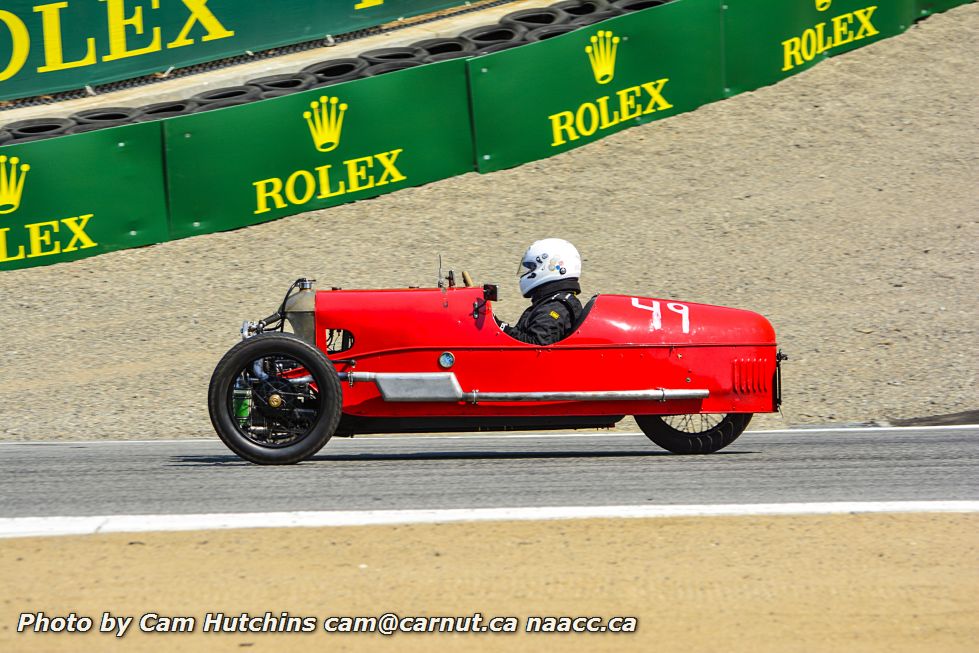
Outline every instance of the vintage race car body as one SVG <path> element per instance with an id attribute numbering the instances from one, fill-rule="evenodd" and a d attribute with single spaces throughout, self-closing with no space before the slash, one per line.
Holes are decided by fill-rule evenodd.
<path id="1" fill-rule="evenodd" d="M 548 346 L 526 344 L 507 335 L 493 316 L 496 286 L 455 287 L 451 283 L 430 289 L 316 291 L 311 280 L 297 279 L 274 315 L 242 326 L 243 339 L 218 362 L 208 392 L 209 415 L 218 435 L 237 455 L 260 464 L 289 464 L 310 458 L 333 436 L 394 432 L 423 432 L 610 427 L 626 415 L 634 415 L 642 431 L 655 443 L 676 454 L 711 453 L 731 444 L 745 429 L 754 413 L 777 411 L 781 400 L 780 354 L 771 323 L 759 314 L 738 309 L 628 295 L 599 295 L 587 302 L 569 337 Z"/>
<path id="2" fill-rule="evenodd" d="M 316 346 L 327 353 L 344 380 L 341 432 L 527 427 L 538 421 L 552 426 L 608 424 L 609 419 L 579 419 L 583 417 L 620 417 L 626 414 L 752 413 L 776 411 L 779 401 L 778 358 L 774 329 L 763 316 L 743 310 L 669 300 L 620 295 L 599 295 L 587 304 L 575 330 L 566 339 L 548 346 L 529 345 L 507 336 L 493 317 L 493 301 L 485 301 L 483 288 L 452 287 L 431 289 L 318 291 L 315 302 Z M 405 374 L 404 380 L 385 397 L 385 386 L 365 373 Z M 330 352 L 328 338 L 340 330 L 353 337 L 351 347 Z M 659 390 L 674 391 L 642 398 L 617 399 L 616 393 Z M 451 374 L 464 396 L 453 401 L 455 384 L 443 380 Z M 563 393 L 572 400 L 548 400 L 547 393 Z M 436 401 L 424 401 L 426 389 Z M 493 394 L 526 395 L 518 397 L 497 397 Z"/>

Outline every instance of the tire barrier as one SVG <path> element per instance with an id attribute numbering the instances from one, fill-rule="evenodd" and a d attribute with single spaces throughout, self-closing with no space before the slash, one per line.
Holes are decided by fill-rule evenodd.
<path id="1" fill-rule="evenodd" d="M 369 64 L 361 58 L 338 58 L 315 63 L 304 68 L 300 72 L 313 74 L 317 79 L 314 88 L 336 84 L 357 79 L 363 77 L 363 72 Z"/>
<path id="2" fill-rule="evenodd" d="M 511 43 L 518 45 L 525 42 L 523 38 L 527 31 L 526 27 L 519 25 L 509 25 L 491 24 L 470 29 L 463 32 L 458 36 L 472 43 L 477 52 L 482 48 L 503 43 Z"/>
<path id="3" fill-rule="evenodd" d="M 75 121 L 78 125 L 116 123 L 122 124 L 130 121 L 137 111 L 136 109 L 125 107 L 110 107 L 85 110 L 76 113 L 69 116 L 69 119 Z M 70 131 L 66 133 L 78 133 Z"/>
<path id="4" fill-rule="evenodd" d="M 570 15 L 572 19 L 597 13 L 609 10 L 610 5 L 608 0 L 562 0 L 551 5 L 552 8 L 559 9 Z"/>
<path id="5" fill-rule="evenodd" d="M 239 0 L 129 0 L 72 0 L 56 3 L 31 0 L 7 0 L 0 11 L 0 101 L 86 88 L 227 58 L 351 33 L 394 21 L 470 4 L 467 0 L 280 0 L 274 2 L 243 2 Z"/>
<path id="6" fill-rule="evenodd" d="M 260 89 L 254 86 L 246 85 L 235 86 L 220 88 L 200 93 L 191 97 L 190 100 L 200 106 L 218 103 L 223 103 L 231 101 L 236 101 L 249 102 L 259 99 L 261 93 Z"/>
<path id="7" fill-rule="evenodd" d="M 419 48 L 427 53 L 427 57 L 430 62 L 433 58 L 442 55 L 450 55 L 455 54 L 470 53 L 475 50 L 475 46 L 471 41 L 457 37 L 449 38 L 436 38 L 423 40 L 412 44 L 412 47 Z"/>
<path id="8" fill-rule="evenodd" d="M 299 72 L 300 73 L 282 74 L 262 77 L 246 81 L 245 85 L 258 87 L 262 93 L 262 97 L 266 97 L 268 93 L 281 92 L 284 94 L 294 93 L 312 88 L 319 81 L 313 73 Z"/>
<path id="9" fill-rule="evenodd" d="M 572 20 L 527 30 L 524 26 L 485 25 L 453 39 L 431 40 L 406 48 L 415 57 L 373 64 L 359 58 L 325 60 L 294 74 L 258 78 L 245 85 L 207 91 L 183 101 L 157 103 L 134 109 L 110 107 L 79 112 L 72 117 L 21 120 L 0 128 L 0 270 L 45 265 L 124 248 L 239 227 L 364 198 L 472 171 L 489 172 L 557 154 L 636 124 L 659 119 L 794 75 L 827 57 L 884 39 L 908 28 L 915 17 L 964 3 L 950 0 L 900 0 L 881 6 L 862 6 L 863 0 L 834 0 L 824 3 L 772 3 L 767 0 L 677 0 L 630 12 L 636 3 L 605 4 L 603 0 L 566 0 L 557 4 Z M 576 23 L 618 11 L 610 21 L 577 30 Z"/>
<path id="10" fill-rule="evenodd" d="M 68 129 L 76 124 L 74 120 L 59 118 L 43 118 L 39 119 L 30 119 L 13 122 L 6 125 L 5 130 L 12 135 L 14 141 L 23 141 L 30 138 L 40 137 L 47 138 L 64 134 Z"/>
<path id="11" fill-rule="evenodd" d="M 151 121 L 174 117 L 191 113 L 197 104 L 188 100 L 180 100 L 182 101 L 165 102 L 155 103 L 138 108 L 131 120 L 134 123 Z"/>
<path id="12" fill-rule="evenodd" d="M 587 27 L 600 22 L 622 15 L 624 13 L 621 9 L 615 8 L 607 10 L 593 13 L 577 17 L 572 20 L 571 24 L 581 28 Z"/>
<path id="13" fill-rule="evenodd" d="M 675 0 L 613 0 L 612 5 L 615 8 L 620 9 L 624 12 L 633 12 L 662 5 L 673 1 Z"/>
<path id="14" fill-rule="evenodd" d="M 389 63 L 412 62 L 420 61 L 426 54 L 425 50 L 415 47 L 407 46 L 405 47 L 393 47 L 370 50 L 360 54 L 358 57 L 364 60 L 370 65 Z"/>
<path id="15" fill-rule="evenodd" d="M 520 10 L 503 16 L 499 21 L 501 25 L 512 26 L 520 26 L 529 31 L 540 27 L 552 25 L 558 25 L 570 22 L 572 16 L 560 9 L 552 7 Z"/>

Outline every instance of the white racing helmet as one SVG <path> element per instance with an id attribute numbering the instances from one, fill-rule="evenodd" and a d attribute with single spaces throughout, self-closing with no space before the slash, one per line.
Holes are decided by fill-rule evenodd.
<path id="1" fill-rule="evenodd" d="M 568 241 L 556 238 L 549 238 L 533 242 L 523 255 L 518 270 L 520 292 L 527 298 L 533 289 L 541 285 L 552 281 L 570 279 L 579 279 L 581 271 L 581 258 L 576 248 Z"/>

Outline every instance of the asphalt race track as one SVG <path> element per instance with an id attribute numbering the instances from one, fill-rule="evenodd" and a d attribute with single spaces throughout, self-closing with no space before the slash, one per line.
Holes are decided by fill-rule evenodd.
<path id="1" fill-rule="evenodd" d="M 290 467 L 264 467 L 242 462 L 217 440 L 120 442 L 0 443 L 0 518 L 23 517 L 356 510 L 493 508 L 499 507 L 772 503 L 855 501 L 979 500 L 979 426 L 889 429 L 843 429 L 748 432 L 727 449 L 709 456 L 675 456 L 658 449 L 641 434 L 464 435 L 449 437 L 377 437 L 333 440 L 311 461 Z"/>

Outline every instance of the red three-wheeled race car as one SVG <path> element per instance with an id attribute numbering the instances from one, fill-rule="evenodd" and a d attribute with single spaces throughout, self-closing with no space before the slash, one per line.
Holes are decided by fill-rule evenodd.
<path id="1" fill-rule="evenodd" d="M 626 415 L 634 415 L 642 431 L 656 444 L 677 454 L 711 453 L 729 445 L 744 431 L 753 414 L 777 411 L 780 404 L 780 363 L 784 356 L 778 350 L 773 327 L 763 316 L 745 310 L 637 296 L 601 294 L 588 301 L 570 336 L 550 346 L 531 345 L 507 336 L 492 315 L 498 291 L 494 285 L 474 286 L 465 272 L 466 286 L 455 286 L 452 272 L 438 287 L 379 290 L 316 290 L 308 278 L 295 281 L 276 313 L 263 320 L 242 325 L 242 339 L 218 363 L 209 387 L 209 410 L 213 426 L 226 445 L 245 460 L 265 464 L 291 464 L 311 457 L 333 437 L 373 433 L 610 428 Z"/>

